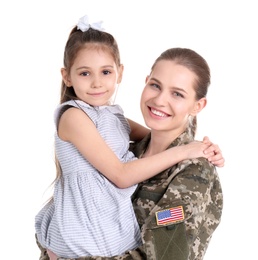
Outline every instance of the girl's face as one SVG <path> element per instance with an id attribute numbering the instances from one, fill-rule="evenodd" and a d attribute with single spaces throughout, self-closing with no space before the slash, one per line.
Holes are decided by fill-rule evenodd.
<path id="1" fill-rule="evenodd" d="M 194 88 L 194 83 L 197 79 L 195 74 L 187 68 L 181 65 L 176 64 L 173 61 L 161 60 L 156 65 L 151 73 L 151 75 L 146 78 L 146 84 L 141 97 L 141 110 L 146 124 L 150 129 L 160 131 L 171 131 L 177 136 L 183 132 L 187 125 L 189 115 L 195 116 L 206 104 L 206 100 L 204 97 L 198 101 L 195 100 L 196 94 Z"/>
<path id="2" fill-rule="evenodd" d="M 85 48 L 79 51 L 71 68 L 69 76 L 65 68 L 61 70 L 61 71 L 65 84 L 70 87 L 73 86 L 75 92 L 77 97 L 90 105 L 95 106 L 109 105 L 109 102 L 116 89 L 117 84 L 121 83 L 123 68 L 122 64 L 118 69 L 113 58 L 107 51 L 100 50 L 90 48 L 89 50 Z"/>

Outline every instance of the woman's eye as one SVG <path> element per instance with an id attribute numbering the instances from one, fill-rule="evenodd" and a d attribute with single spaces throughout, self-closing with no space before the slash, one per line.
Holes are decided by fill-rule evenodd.
<path id="1" fill-rule="evenodd" d="M 160 86 L 156 84 L 150 84 L 151 86 L 155 88 L 160 89 Z"/>
<path id="2" fill-rule="evenodd" d="M 173 92 L 173 95 L 177 97 L 184 97 L 181 93 L 177 92 Z"/>

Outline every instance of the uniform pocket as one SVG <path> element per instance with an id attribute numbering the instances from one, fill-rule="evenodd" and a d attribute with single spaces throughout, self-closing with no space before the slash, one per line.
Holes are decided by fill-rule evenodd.
<path id="1" fill-rule="evenodd" d="M 176 259 L 179 260 L 188 260 L 189 250 L 186 235 L 184 222 L 180 223 L 174 224 L 166 226 L 160 226 L 150 229 L 146 229 L 144 237 L 145 242 L 144 247 L 144 251 L 146 252 L 148 260 Z"/>

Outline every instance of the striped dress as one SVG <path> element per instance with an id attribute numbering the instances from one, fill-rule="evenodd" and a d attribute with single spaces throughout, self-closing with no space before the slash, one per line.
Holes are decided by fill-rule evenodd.
<path id="1" fill-rule="evenodd" d="M 56 154 L 62 168 L 63 178 L 55 183 L 54 195 L 54 199 L 44 206 L 36 216 L 35 221 L 36 234 L 41 245 L 61 257 L 70 258 L 74 258 L 82 256 L 111 256 L 123 254 L 126 250 L 130 250 L 138 247 L 141 243 L 139 227 L 134 212 L 131 201 L 131 196 L 136 189 L 136 185 L 125 189 L 119 189 L 108 180 L 89 163 L 72 144 L 61 140 L 56 133 L 55 136 L 55 146 Z M 55 122 L 57 126 L 61 114 L 66 105 L 71 106 L 79 107 L 84 110 L 94 123 L 100 134 L 122 162 L 124 162 L 136 159 L 134 155 L 128 150 L 129 146 L 129 136 L 130 128 L 128 123 L 124 117 L 122 109 L 117 105 L 113 106 L 93 107 L 81 101 L 72 101 L 61 104 L 56 110 L 55 115 Z"/>

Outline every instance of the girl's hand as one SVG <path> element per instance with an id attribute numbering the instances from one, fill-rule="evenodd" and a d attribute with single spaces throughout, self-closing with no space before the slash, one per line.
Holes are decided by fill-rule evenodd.
<path id="1" fill-rule="evenodd" d="M 204 150 L 204 153 L 209 161 L 213 164 L 218 167 L 223 167 L 225 162 L 225 159 L 224 159 L 221 151 L 218 145 L 211 142 L 207 136 L 206 135 L 203 139 L 203 143 L 207 144 L 209 145 L 207 149 Z"/>

